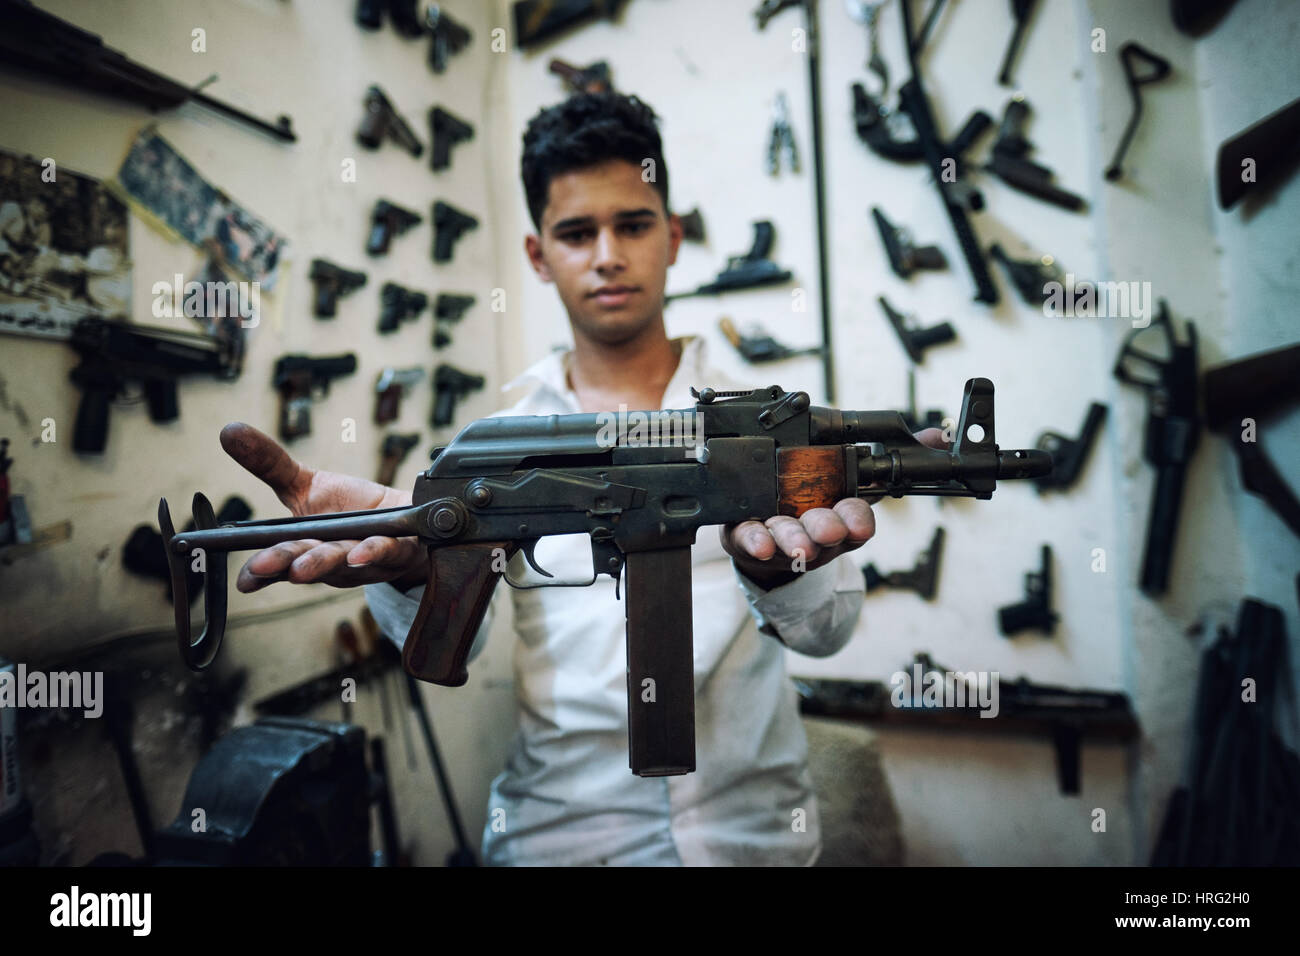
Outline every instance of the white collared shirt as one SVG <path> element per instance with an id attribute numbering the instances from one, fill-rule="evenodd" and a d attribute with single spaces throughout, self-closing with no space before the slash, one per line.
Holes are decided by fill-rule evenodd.
<path id="1" fill-rule="evenodd" d="M 849 640 L 864 601 L 864 583 L 859 569 L 846 555 L 768 592 L 741 575 L 721 546 L 717 527 L 701 528 L 692 555 L 697 771 L 680 776 L 638 778 L 629 770 L 624 611 L 608 575 L 587 588 L 508 589 L 515 607 L 515 685 L 520 705 L 520 727 L 505 769 L 492 781 L 481 853 L 488 864 L 691 865 L 812 865 L 821 849 L 818 808 L 806 762 L 807 747 L 781 645 L 811 656 L 830 656 Z M 538 387 L 502 415 L 573 414 L 582 410 L 567 382 L 567 353 L 551 353 L 506 387 L 536 382 Z M 681 361 L 664 394 L 664 409 L 694 408 L 690 387 L 735 385 L 706 365 L 704 339 L 682 338 Z M 544 537 L 535 550 L 539 565 L 562 580 L 591 577 L 590 541 L 585 534 Z M 399 644 L 405 639 L 424 588 L 403 594 L 386 584 L 366 586 L 367 598 L 380 627 Z M 544 580 L 520 562 L 511 562 L 510 577 L 532 583 Z M 470 660 L 480 651 L 491 620 L 480 631 Z"/>

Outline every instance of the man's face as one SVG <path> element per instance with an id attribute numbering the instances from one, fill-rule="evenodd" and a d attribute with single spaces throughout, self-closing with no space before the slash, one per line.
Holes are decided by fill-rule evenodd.
<path id="1" fill-rule="evenodd" d="M 677 217 L 668 218 L 658 191 L 642 179 L 640 166 L 628 161 L 615 160 L 557 176 L 550 182 L 548 199 L 537 236 L 527 236 L 526 247 L 532 267 L 544 281 L 554 282 L 577 333 L 609 346 L 631 341 L 662 316 L 667 267 L 674 263 L 682 236 Z"/>

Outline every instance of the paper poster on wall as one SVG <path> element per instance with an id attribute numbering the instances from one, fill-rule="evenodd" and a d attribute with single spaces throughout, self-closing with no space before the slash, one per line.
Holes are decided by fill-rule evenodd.
<path id="1" fill-rule="evenodd" d="M 225 266 L 247 280 L 259 283 L 262 292 L 271 292 L 279 276 L 279 266 L 287 249 L 287 240 L 204 178 L 184 157 L 149 127 L 137 136 L 117 175 L 117 185 L 147 220 L 199 247 L 217 254 Z"/>
<path id="2" fill-rule="evenodd" d="M 131 303 L 131 267 L 128 244 L 128 208 L 96 179 L 60 168 L 51 159 L 41 160 L 0 150 L 0 330 L 57 336 L 83 317 L 123 318 Z"/>

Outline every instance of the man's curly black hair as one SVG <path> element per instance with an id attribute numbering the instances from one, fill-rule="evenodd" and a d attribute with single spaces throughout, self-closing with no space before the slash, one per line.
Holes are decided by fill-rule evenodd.
<path id="1" fill-rule="evenodd" d="M 651 183 L 663 200 L 666 213 L 668 209 L 668 178 L 655 111 L 635 96 L 609 92 L 575 94 L 559 104 L 543 109 L 530 122 L 524 134 L 521 173 L 528 206 L 534 226 L 538 228 L 547 202 L 550 183 L 554 177 L 613 159 L 626 160 L 645 170 L 645 159 L 653 160 Z"/>

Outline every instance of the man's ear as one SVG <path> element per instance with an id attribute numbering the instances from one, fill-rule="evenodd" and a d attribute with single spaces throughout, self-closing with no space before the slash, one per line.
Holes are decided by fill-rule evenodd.
<path id="1" fill-rule="evenodd" d="M 684 232 L 679 215 L 669 213 L 670 246 L 668 264 L 669 266 L 675 264 L 679 248 L 684 236 Z"/>
<path id="2" fill-rule="evenodd" d="M 553 276 L 549 267 L 544 260 L 541 245 L 541 238 L 535 234 L 530 234 L 525 237 L 525 250 L 530 264 L 534 271 L 542 281 L 548 283 L 553 282 Z"/>

